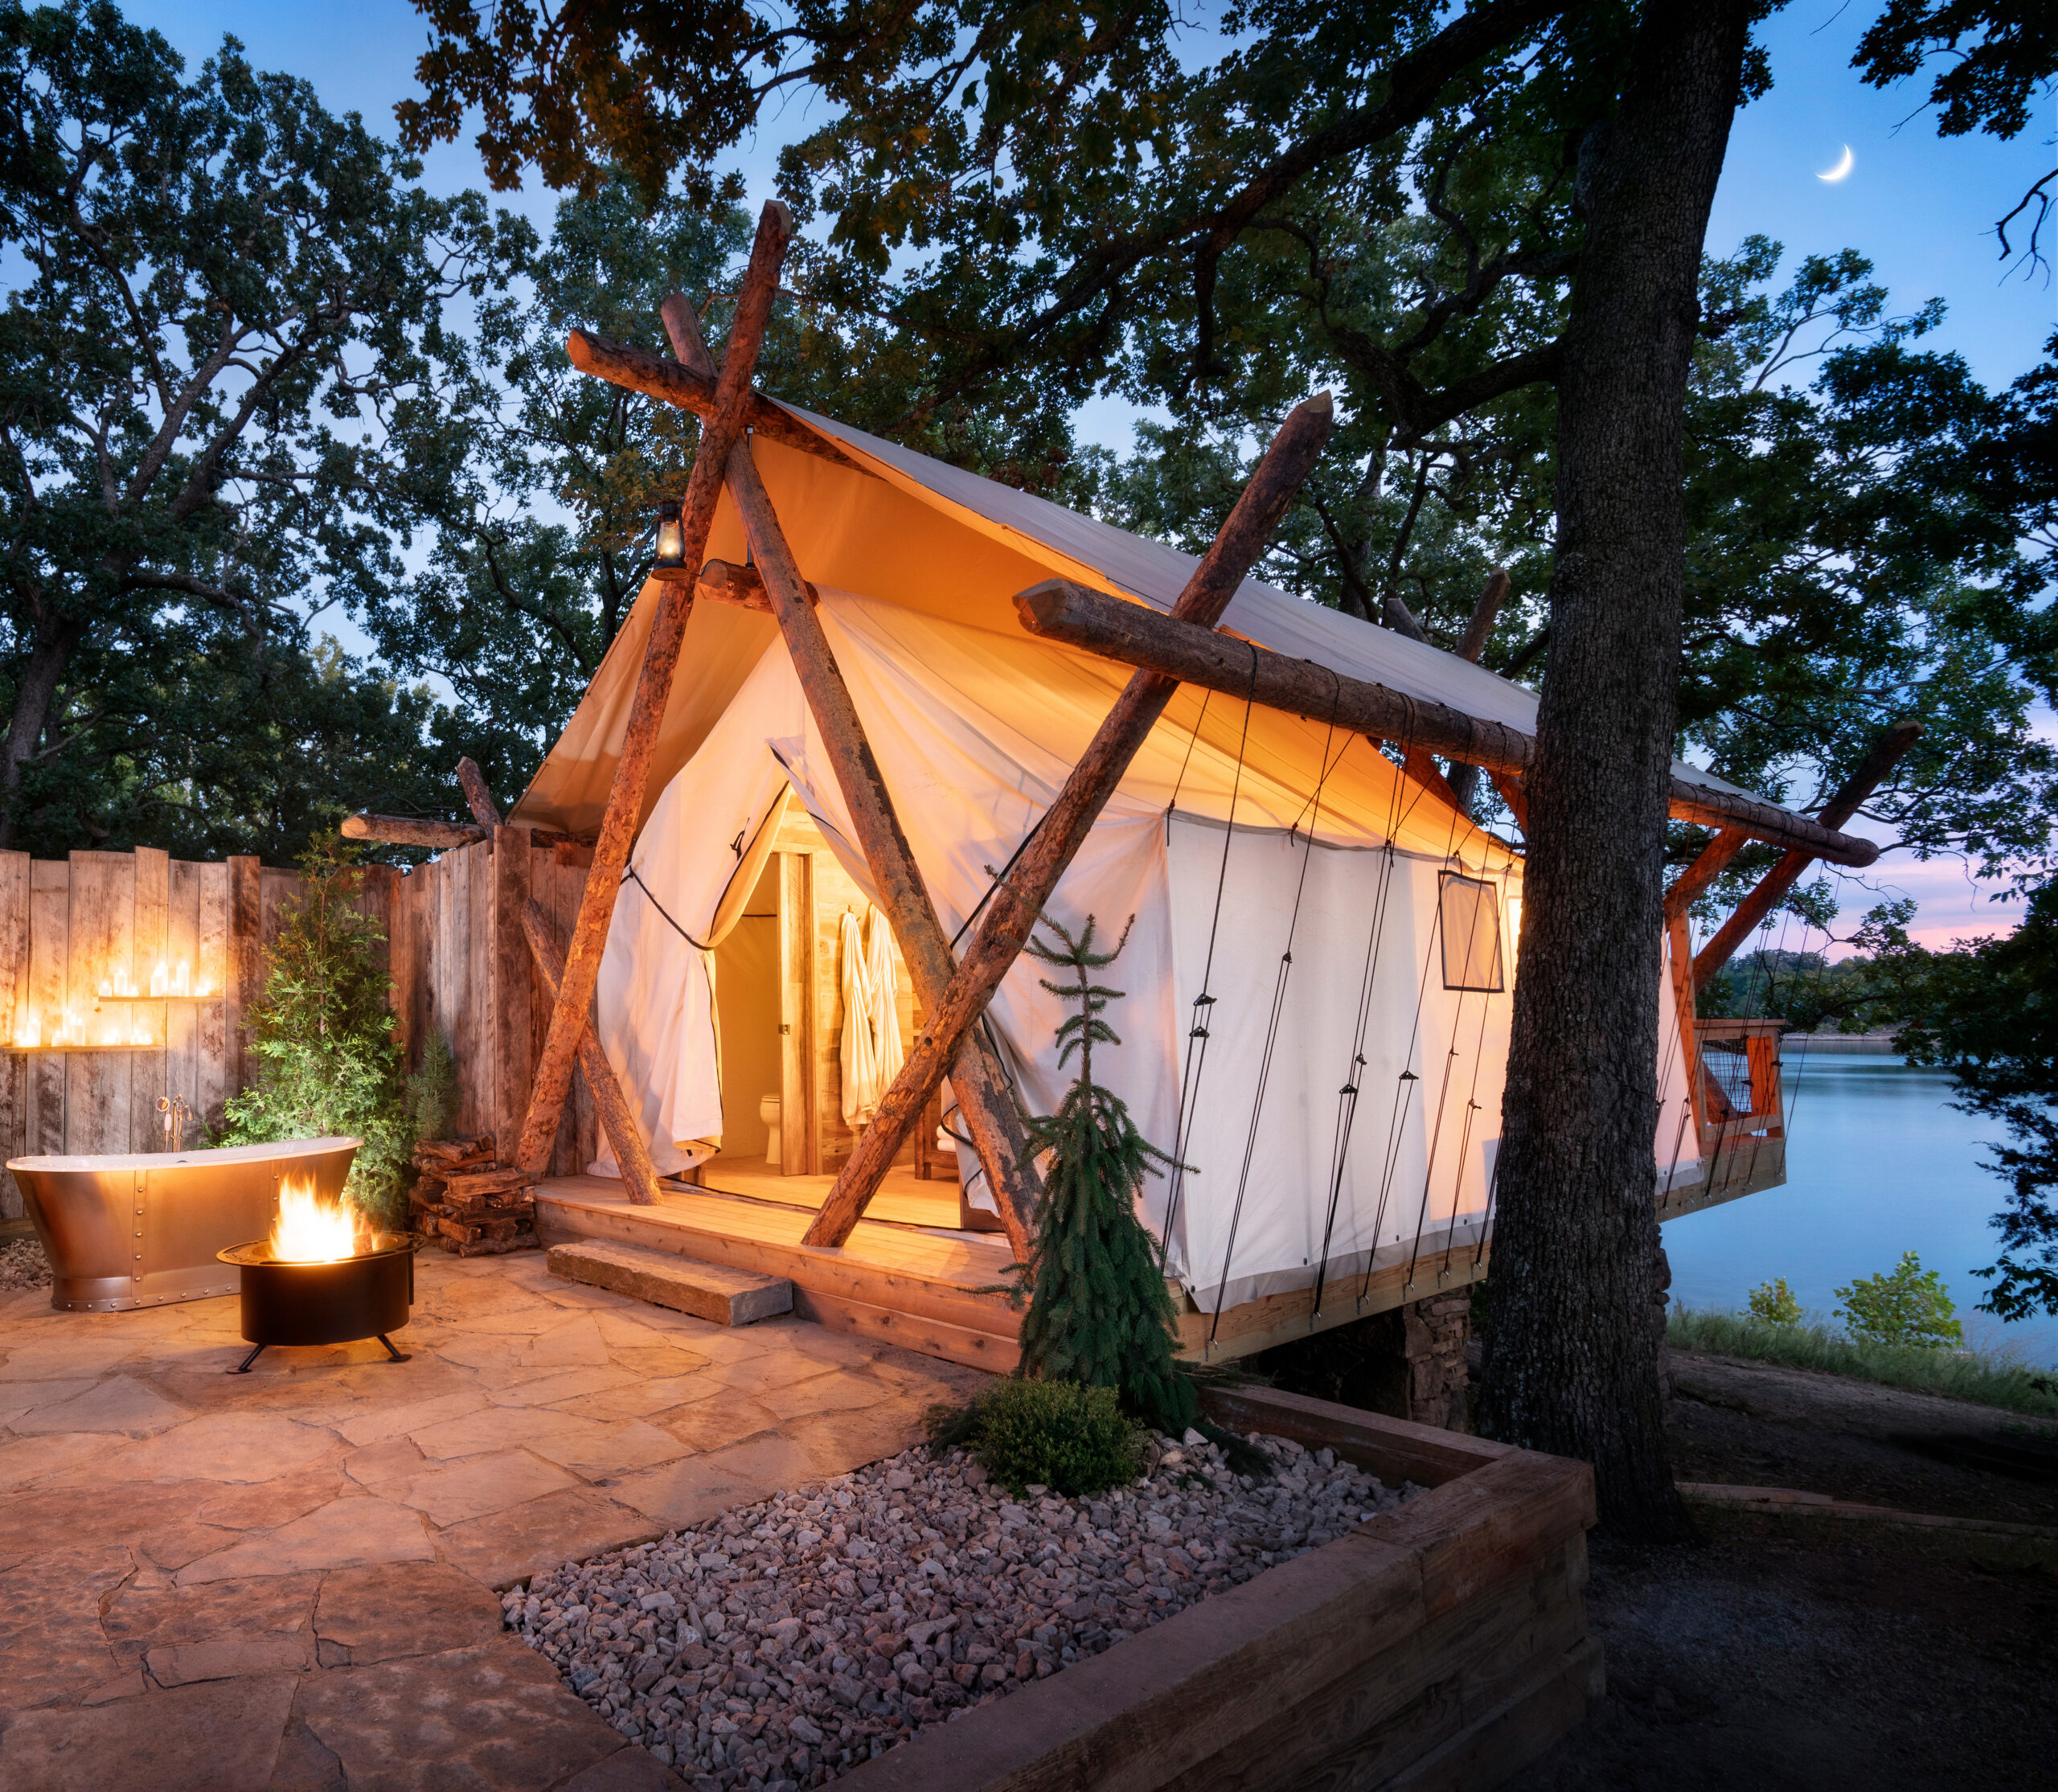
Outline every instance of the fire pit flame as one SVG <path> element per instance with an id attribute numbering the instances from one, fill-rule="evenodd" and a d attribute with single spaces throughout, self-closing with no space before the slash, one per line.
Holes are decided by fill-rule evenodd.
<path id="1" fill-rule="evenodd" d="M 348 1202 L 322 1200 L 310 1182 L 282 1183 L 269 1242 L 273 1260 L 286 1263 L 322 1263 L 353 1257 L 371 1247 L 369 1231 L 360 1212 Z"/>

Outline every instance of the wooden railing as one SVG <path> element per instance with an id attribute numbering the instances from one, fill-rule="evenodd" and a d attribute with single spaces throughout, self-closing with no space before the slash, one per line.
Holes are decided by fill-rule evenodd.
<path id="1" fill-rule="evenodd" d="M 1778 1019 L 1718 1019 L 1695 1021 L 1689 1074 L 1702 1172 L 1698 1179 L 1665 1178 L 1660 1199 L 1661 1214 L 1668 1218 L 1777 1186 L 1785 1180 L 1785 1120 L 1781 1073 L 1781 1039 L 1787 1023 Z"/>

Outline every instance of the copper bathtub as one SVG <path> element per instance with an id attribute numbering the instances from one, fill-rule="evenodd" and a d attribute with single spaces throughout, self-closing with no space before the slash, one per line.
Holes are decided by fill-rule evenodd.
<path id="1" fill-rule="evenodd" d="M 360 1138 L 340 1137 L 174 1153 L 19 1158 L 8 1162 L 54 1272 L 51 1305 L 60 1310 L 108 1311 L 238 1293 L 237 1272 L 217 1261 L 217 1253 L 269 1233 L 282 1180 L 312 1183 L 319 1196 L 339 1199 Z"/>

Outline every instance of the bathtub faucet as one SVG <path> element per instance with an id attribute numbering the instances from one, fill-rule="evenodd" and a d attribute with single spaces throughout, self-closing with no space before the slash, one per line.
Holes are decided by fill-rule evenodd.
<path id="1" fill-rule="evenodd" d="M 193 1117 L 193 1111 L 180 1097 L 168 1096 L 158 1098 L 158 1110 L 163 1115 L 162 1129 L 170 1138 L 169 1150 L 175 1154 L 182 1149 L 182 1134 L 186 1125 Z"/>

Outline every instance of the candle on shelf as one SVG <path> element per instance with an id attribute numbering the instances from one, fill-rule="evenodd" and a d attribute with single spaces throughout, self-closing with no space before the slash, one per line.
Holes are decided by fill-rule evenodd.
<path id="1" fill-rule="evenodd" d="M 161 960 L 154 967 L 151 974 L 150 993 L 154 997 L 161 997 L 170 994 L 170 978 L 167 966 Z"/>
<path id="2" fill-rule="evenodd" d="M 190 962 L 182 960 L 178 966 L 174 977 L 171 993 L 180 997 L 188 996 L 191 992 L 192 984 Z"/>

